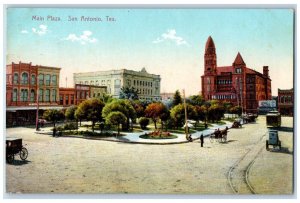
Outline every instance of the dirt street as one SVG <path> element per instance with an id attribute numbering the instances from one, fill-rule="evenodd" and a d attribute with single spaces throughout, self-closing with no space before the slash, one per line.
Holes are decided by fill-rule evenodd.
<path id="1" fill-rule="evenodd" d="M 21 137 L 29 152 L 28 160 L 22 163 L 18 155 L 14 164 L 6 164 L 6 190 L 10 193 L 61 193 L 65 194 L 76 193 L 88 194 L 92 193 L 105 194 L 109 193 L 180 194 L 293 194 L 293 120 L 289 117 L 282 117 L 282 130 L 278 132 L 282 145 L 282 151 L 274 150 L 266 151 L 265 144 L 267 137 L 267 130 L 264 116 L 260 116 L 256 123 L 244 125 L 242 129 L 230 129 L 227 143 L 212 142 L 206 137 L 204 141 L 204 147 L 201 149 L 199 139 L 195 142 L 183 144 L 163 145 L 130 144 L 105 141 L 100 141 L 61 137 L 55 138 L 48 135 L 35 134 L 34 129 L 24 128 L 13 128 L 7 129 L 7 137 Z M 253 190 L 249 189 L 245 179 Z"/>

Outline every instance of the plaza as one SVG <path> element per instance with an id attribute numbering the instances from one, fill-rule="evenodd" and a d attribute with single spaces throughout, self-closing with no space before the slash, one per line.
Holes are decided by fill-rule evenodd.
<path id="1" fill-rule="evenodd" d="M 14 164 L 6 164 L 6 189 L 7 193 L 46 194 L 146 194 L 188 194 L 199 195 L 252 194 L 245 181 L 245 176 L 256 194 L 285 194 L 289 195 L 293 193 L 293 117 L 282 117 L 282 128 L 278 131 L 282 146 L 281 150 L 275 149 L 265 150 L 265 141 L 268 135 L 264 116 L 259 116 L 256 122 L 243 125 L 242 129 L 229 129 L 228 138 L 226 143 L 211 142 L 205 137 L 203 149 L 200 145 L 199 140 L 192 142 L 168 145 L 158 145 L 136 144 L 98 140 L 91 140 L 78 138 L 64 137 L 53 138 L 49 135 L 35 133 L 35 129 L 22 127 L 6 129 L 7 137 L 16 137 L 23 138 L 23 142 L 30 154 L 25 162 L 16 157 Z"/>

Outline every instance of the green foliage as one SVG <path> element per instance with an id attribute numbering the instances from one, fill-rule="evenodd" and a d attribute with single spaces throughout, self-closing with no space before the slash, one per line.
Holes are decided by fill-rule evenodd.
<path id="1" fill-rule="evenodd" d="M 136 112 L 136 116 L 137 118 L 144 117 L 145 115 L 145 107 L 144 105 L 141 101 L 137 100 L 133 100 L 135 101 L 131 101 L 131 103 Z"/>
<path id="2" fill-rule="evenodd" d="M 216 104 L 211 105 L 208 110 L 208 119 L 212 121 L 213 122 L 221 120 L 221 119 L 224 115 L 225 111 L 223 106 L 220 105 L 215 103 Z"/>
<path id="3" fill-rule="evenodd" d="M 70 120 L 74 120 L 75 118 L 75 111 L 77 110 L 77 106 L 73 105 L 73 106 L 68 107 L 65 112 L 65 115 L 66 119 Z"/>
<path id="4" fill-rule="evenodd" d="M 133 87 L 129 88 L 131 87 L 122 87 L 120 93 L 119 98 L 122 99 L 137 100 L 139 99 L 138 94 L 138 90 L 137 90 Z"/>
<path id="5" fill-rule="evenodd" d="M 64 117 L 65 117 L 63 112 L 60 110 L 53 109 L 49 109 L 45 111 L 43 115 L 43 118 L 47 120 L 48 121 L 52 122 L 55 128 L 56 121 L 57 122 L 64 119 Z"/>
<path id="6" fill-rule="evenodd" d="M 180 93 L 179 90 L 176 90 L 176 91 L 173 98 L 173 105 L 172 103 L 173 107 L 177 105 L 182 103 L 182 98 Z"/>
<path id="7" fill-rule="evenodd" d="M 105 120 L 107 116 L 112 112 L 121 112 L 125 115 L 127 122 L 126 124 L 123 124 L 123 128 L 124 130 L 128 130 L 129 128 L 129 121 L 130 119 L 133 120 L 136 118 L 136 112 L 131 103 L 129 100 L 125 100 L 121 99 L 119 100 L 114 100 L 111 102 L 105 105 L 105 106 L 102 111 L 102 115 Z"/>
<path id="8" fill-rule="evenodd" d="M 110 95 L 106 93 L 103 93 L 103 95 L 99 97 L 96 98 L 98 98 L 104 103 L 106 104 L 107 103 L 111 102 L 113 99 L 114 98 Z"/>
<path id="9" fill-rule="evenodd" d="M 102 112 L 104 105 L 104 104 L 100 99 L 96 98 L 92 98 L 87 100 L 86 100 L 79 104 L 78 108 L 75 112 L 75 117 L 76 117 L 80 116 L 80 119 L 87 119 L 88 121 L 92 121 L 92 129 L 94 133 L 94 127 L 96 122 L 102 121 Z"/>
<path id="10" fill-rule="evenodd" d="M 125 124 L 127 119 L 125 115 L 121 112 L 115 111 L 111 112 L 105 117 L 105 120 L 106 124 L 111 125 L 117 125 L 118 127 L 118 135 L 120 134 L 120 130 L 119 125 L 121 124 Z"/>
<path id="11" fill-rule="evenodd" d="M 149 119 L 145 117 L 141 117 L 140 119 L 139 117 L 139 122 L 141 129 L 146 129 L 147 127 L 148 124 L 149 126 Z"/>
<path id="12" fill-rule="evenodd" d="M 75 123 L 66 123 L 63 127 L 64 130 L 74 130 L 78 129 L 77 124 Z"/>
<path id="13" fill-rule="evenodd" d="M 194 106 L 200 106 L 204 104 L 204 100 L 202 96 L 200 95 L 194 95 L 190 96 L 187 100 L 187 104 L 188 103 Z"/>
<path id="14" fill-rule="evenodd" d="M 171 109 L 170 113 L 171 117 L 174 121 L 175 127 L 182 127 L 184 125 L 185 121 L 185 114 L 184 105 L 182 104 L 178 104 Z M 189 104 L 187 104 L 187 115 L 188 119 L 197 120 L 197 112 L 195 107 Z"/>
<path id="15" fill-rule="evenodd" d="M 242 110 L 241 106 L 233 106 L 235 107 L 231 107 L 229 110 L 230 113 L 234 114 L 238 114 L 240 116 L 242 114 Z"/>

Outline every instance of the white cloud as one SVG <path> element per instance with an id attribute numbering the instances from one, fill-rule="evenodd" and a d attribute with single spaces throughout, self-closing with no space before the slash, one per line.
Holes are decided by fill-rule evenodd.
<path id="1" fill-rule="evenodd" d="M 48 31 L 48 29 L 46 25 L 40 25 L 38 29 L 36 28 L 32 28 L 32 32 L 41 36 L 42 35 L 46 34 Z"/>
<path id="2" fill-rule="evenodd" d="M 22 30 L 21 33 L 24 34 L 28 34 L 28 31 L 26 30 Z"/>
<path id="3" fill-rule="evenodd" d="M 176 30 L 174 29 L 170 29 L 168 30 L 167 31 L 167 32 L 162 34 L 160 38 L 159 36 L 156 40 L 152 41 L 152 43 L 160 43 L 164 41 L 168 40 L 172 41 L 176 43 L 176 45 L 188 45 L 188 44 L 183 38 L 176 35 Z"/>
<path id="4" fill-rule="evenodd" d="M 85 45 L 87 43 L 93 43 L 97 42 L 97 39 L 93 37 L 92 36 L 92 32 L 87 30 L 88 31 L 83 31 L 83 34 L 78 36 L 76 34 L 72 34 L 74 33 L 67 35 L 69 36 L 63 39 L 64 40 L 75 42 L 78 42 L 83 45 Z"/>

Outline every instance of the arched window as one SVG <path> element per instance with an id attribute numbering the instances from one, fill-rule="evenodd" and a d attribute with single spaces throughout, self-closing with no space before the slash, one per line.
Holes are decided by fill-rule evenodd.
<path id="1" fill-rule="evenodd" d="M 28 101 L 28 90 L 26 89 L 22 89 L 21 92 L 21 101 L 26 102 L 24 101 Z"/>
<path id="2" fill-rule="evenodd" d="M 21 84 L 28 84 L 28 73 L 25 72 L 23 73 L 22 74 Z"/>
<path id="3" fill-rule="evenodd" d="M 90 85 L 94 85 L 94 81 L 90 81 Z"/>
<path id="4" fill-rule="evenodd" d="M 39 85 L 43 85 L 44 83 L 44 75 L 43 74 L 39 74 L 38 78 L 39 80 Z"/>
<path id="5" fill-rule="evenodd" d="M 45 94 L 45 100 L 46 102 L 50 102 L 50 90 L 48 89 L 46 89 Z"/>
<path id="6" fill-rule="evenodd" d="M 16 102 L 17 100 L 18 91 L 19 90 L 15 89 L 13 91 L 13 96 L 12 101 Z"/>
<path id="7" fill-rule="evenodd" d="M 32 89 L 30 93 L 30 102 L 34 102 L 35 100 L 35 91 Z"/>
<path id="8" fill-rule="evenodd" d="M 18 84 L 18 73 L 14 73 L 13 82 L 13 84 Z"/>
<path id="9" fill-rule="evenodd" d="M 31 85 L 35 85 L 36 83 L 36 77 L 37 76 L 33 75 L 31 77 Z"/>

